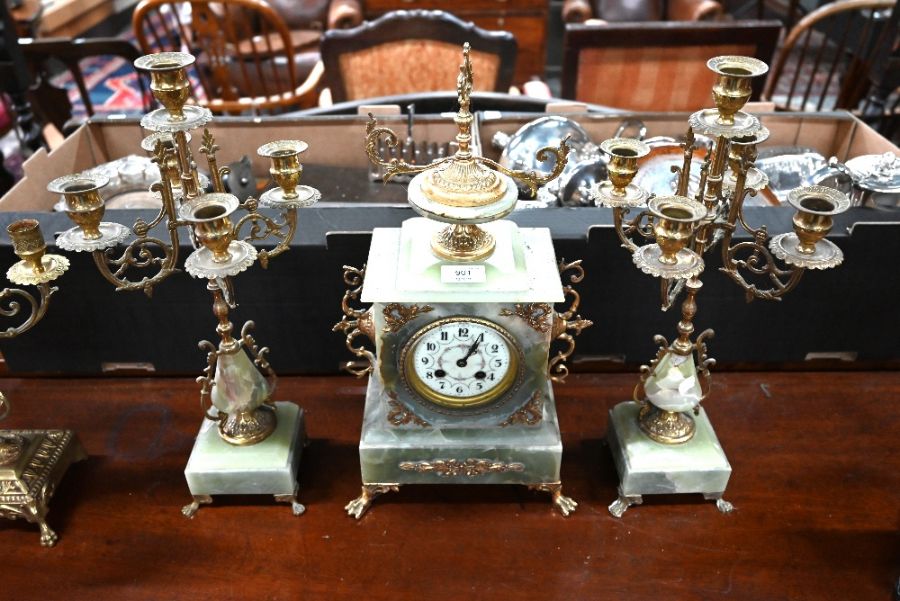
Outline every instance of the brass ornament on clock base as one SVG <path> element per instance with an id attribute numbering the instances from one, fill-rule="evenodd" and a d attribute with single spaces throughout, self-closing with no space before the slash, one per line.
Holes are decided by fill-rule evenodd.
<path id="1" fill-rule="evenodd" d="M 387 175 L 416 174 L 409 183 L 409 202 L 422 217 L 407 219 L 400 228 L 375 228 L 365 270 L 347 267 L 343 278 L 348 287 L 342 303 L 343 319 L 334 328 L 346 336 L 346 347 L 364 362 L 348 365 L 357 376 L 369 376 L 360 446 L 362 493 L 345 507 L 349 515 L 360 518 L 377 496 L 410 484 L 514 484 L 549 493 L 556 510 L 567 516 L 578 504 L 563 494 L 560 473 L 562 446 L 551 381 L 562 381 L 566 372 L 565 361 L 575 349 L 574 336 L 591 323 L 577 315 L 578 296 L 570 285 L 562 286 L 561 271 L 569 274 L 573 285 L 584 277 L 579 262 L 557 264 L 548 228 L 522 228 L 502 219 L 514 209 L 518 199 L 517 178 L 533 189 L 557 176 L 564 167 L 568 148 L 562 139 L 558 147 L 539 150 L 539 157 L 555 156 L 554 170 L 548 174 L 511 171 L 473 153 L 470 144 L 472 74 L 466 46 L 458 82 L 460 109 L 456 116 L 458 152 L 453 156 L 423 167 L 381 158 L 376 149 L 398 143 L 394 133 L 370 121 L 365 145 L 371 158 Z M 567 310 L 556 312 L 553 305 L 572 299 Z M 551 347 L 557 339 L 563 346 L 551 359 Z M 360 342 L 367 337 L 375 346 L 374 354 Z M 368 309 L 354 307 L 357 302 L 370 303 Z"/>

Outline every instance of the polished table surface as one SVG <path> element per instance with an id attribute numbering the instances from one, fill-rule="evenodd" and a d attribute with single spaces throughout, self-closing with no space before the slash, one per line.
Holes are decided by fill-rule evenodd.
<path id="1" fill-rule="evenodd" d="M 604 440 L 608 409 L 631 394 L 635 374 L 574 375 L 556 391 L 565 449 L 562 467 L 564 490 L 581 504 L 569 519 L 552 512 L 547 495 L 512 486 L 411 486 L 379 498 L 360 522 L 346 517 L 342 506 L 359 493 L 358 444 L 365 382 L 345 377 L 282 378 L 276 397 L 298 401 L 306 410 L 311 441 L 302 464 L 300 496 L 308 511 L 300 518 L 267 497 L 218 498 L 189 521 L 178 511 L 189 499 L 182 473 L 201 419 L 196 384 L 189 379 L 0 379 L 0 387 L 13 402 L 13 412 L 2 427 L 76 428 L 90 460 L 73 466 L 51 503 L 50 523 L 61 537 L 55 549 L 40 548 L 36 526 L 0 519 L 0 599 L 394 599 L 741 599 L 890 600 L 900 574 L 900 372 L 811 373 L 716 373 L 707 409 L 735 471 L 725 496 L 736 508 L 726 516 L 698 498 L 651 497 L 616 520 L 605 509 L 615 497 L 617 475 Z"/>

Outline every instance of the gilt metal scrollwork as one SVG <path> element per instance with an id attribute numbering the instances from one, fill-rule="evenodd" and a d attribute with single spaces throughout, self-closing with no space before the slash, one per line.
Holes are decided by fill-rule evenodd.
<path id="1" fill-rule="evenodd" d="M 551 338 L 563 342 L 566 346 L 548 361 L 548 372 L 553 382 L 563 383 L 569 372 L 566 362 L 575 350 L 575 336 L 579 335 L 582 330 L 592 326 L 593 321 L 581 318 L 576 312 L 580 304 L 580 295 L 571 284 L 578 284 L 583 280 L 585 273 L 580 260 L 568 263 L 563 258 L 558 265 L 560 274 L 564 274 L 570 270 L 574 272 L 569 277 L 570 284 L 564 286 L 563 291 L 566 296 L 573 298 L 567 310 L 554 316 Z M 574 330 L 574 336 L 568 332 Z"/>
<path id="2" fill-rule="evenodd" d="M 350 304 L 359 300 L 364 282 L 365 274 L 365 264 L 361 270 L 350 266 L 344 266 L 344 282 L 348 288 L 345 292 L 341 303 L 341 307 L 344 314 L 339 322 L 334 325 L 332 331 L 343 333 L 346 337 L 344 342 L 349 351 L 356 356 L 364 359 L 364 366 L 360 367 L 357 362 L 349 361 L 344 364 L 342 368 L 358 377 L 362 377 L 374 371 L 376 360 L 374 354 L 362 345 L 355 346 L 354 341 L 360 335 L 364 335 L 374 342 L 374 325 L 370 309 L 356 309 Z"/>

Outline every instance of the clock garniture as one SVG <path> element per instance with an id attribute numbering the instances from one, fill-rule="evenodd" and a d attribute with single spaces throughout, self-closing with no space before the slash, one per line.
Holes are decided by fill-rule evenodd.
<path id="1" fill-rule="evenodd" d="M 161 177 L 150 189 L 161 198 L 162 208 L 150 224 L 139 218 L 132 228 L 102 220 L 106 206 L 100 192 L 108 180 L 89 171 L 56 179 L 47 188 L 64 196 L 67 214 L 77 225 L 57 238 L 60 248 L 77 252 L 91 252 L 100 273 L 119 290 L 142 290 L 149 296 L 155 286 L 177 271 L 180 227 L 187 226 L 195 250 L 184 260 L 184 269 L 194 278 L 205 280 L 213 298 L 219 344 L 202 341 L 199 348 L 207 352 L 207 366 L 200 378 L 202 406 L 210 405 L 184 473 L 194 501 L 181 510 L 188 518 L 217 494 L 273 494 L 276 500 L 290 503 L 295 516 L 305 511 L 297 500 L 298 484 L 296 475 L 305 439 L 304 413 L 295 403 L 272 401 L 277 378 L 267 359 L 268 348 L 259 348 L 251 334 L 254 322 L 248 321 L 235 337 L 228 310 L 236 308 L 232 279 L 258 261 L 263 266 L 288 249 L 297 227 L 297 209 L 314 204 L 320 197 L 318 190 L 298 183 L 303 170 L 298 157 L 308 146 L 300 140 L 281 140 L 262 145 L 257 154 L 271 160 L 270 173 L 278 186 L 243 202 L 225 191 L 223 179 L 230 169 L 217 165 L 218 145 L 205 127 L 199 151 L 206 156 L 210 181 L 199 172 L 189 145 L 190 131 L 204 126 L 213 119 L 210 110 L 187 103 L 191 86 L 187 71 L 195 57 L 176 51 L 143 56 L 135 61 L 135 68 L 150 72 L 153 96 L 164 106 L 143 116 L 140 126 L 153 132 L 142 141 L 142 148 L 152 153 Z M 128 271 L 155 268 L 153 276 L 129 280 Z M 258 250 L 250 243 L 271 238 L 277 242 L 272 250 Z M 168 232 L 168 242 L 153 236 L 152 231 L 158 226 Z M 278 219 L 258 212 L 259 206 L 279 211 Z M 115 250 L 133 233 L 134 238 L 117 257 Z"/>
<path id="2" fill-rule="evenodd" d="M 513 222 L 501 220 L 513 210 L 519 197 L 514 177 L 533 189 L 557 177 L 565 165 L 568 149 L 564 139 L 557 148 L 544 148 L 538 153 L 542 160 L 555 155 L 554 171 L 546 175 L 509 170 L 471 151 L 471 110 L 472 73 L 467 44 L 457 84 L 460 108 L 454 120 L 458 127 L 458 152 L 424 167 L 378 156 L 379 145 L 397 146 L 397 136 L 371 119 L 367 127 L 366 148 L 371 161 L 383 168 L 387 180 L 395 174 L 415 174 L 409 184 L 409 202 L 422 217 L 407 219 L 400 228 L 375 228 L 365 269 L 346 268 L 344 279 L 349 288 L 341 304 L 345 315 L 334 329 L 345 334 L 348 348 L 369 363 L 361 367 L 347 366 L 360 377 L 370 374 L 360 446 L 362 494 L 345 507 L 350 515 L 360 518 L 376 496 L 405 484 L 520 484 L 551 493 L 556 507 L 566 516 L 577 504 L 562 494 L 559 472 L 562 448 L 551 382 L 561 380 L 566 374 L 565 360 L 574 349 L 574 335 L 592 323 L 577 316 L 578 296 L 571 286 L 562 287 L 559 272 L 574 270 L 571 281 L 576 284 L 584 276 L 579 262 L 557 264 L 548 228 L 518 228 Z M 559 314 L 552 308 L 568 295 L 574 299 L 569 309 Z M 374 354 L 355 341 L 362 333 L 375 343 Z M 562 340 L 567 346 L 550 360 L 551 341 Z M 372 304 L 366 311 L 350 306 L 358 301 Z"/>
<path id="3" fill-rule="evenodd" d="M 62 478 L 70 465 L 87 457 L 73 430 L 0 430 L 0 516 L 12 519 L 22 518 L 40 527 L 40 544 L 49 547 L 55 545 L 59 536 L 47 525 L 48 504 Z M 13 265 L 7 272 L 7 278 L 16 285 L 37 286 L 39 298 L 20 288 L 6 288 L 0 291 L 0 315 L 13 318 L 19 315 L 25 302 L 30 309 L 27 319 L 19 325 L 0 331 L 0 339 L 14 338 L 34 327 L 46 313 L 50 298 L 58 289 L 50 284 L 69 268 L 69 260 L 62 256 L 46 253 L 46 244 L 38 222 L 33 219 L 22 219 L 9 224 L 7 231 L 13 243 L 14 250 L 21 260 Z M 10 402 L 0 392 L 0 421 L 10 412 Z"/>
<path id="4" fill-rule="evenodd" d="M 733 506 L 722 498 L 732 470 L 701 403 L 710 394 L 713 360 L 707 356 L 707 341 L 714 335 L 710 328 L 694 337 L 694 321 L 704 265 L 703 254 L 721 243 L 722 271 L 746 291 L 746 299 L 778 300 L 795 287 L 806 269 L 829 269 L 842 263 L 842 250 L 823 237 L 831 230 L 833 216 L 849 208 L 849 198 L 833 189 L 814 186 L 791 191 L 788 202 L 798 211 L 793 218 L 794 232 L 769 237 L 765 226 L 751 227 L 743 214 L 743 201 L 768 185 L 766 175 L 754 167 L 758 145 L 766 141 L 769 132 L 755 116 L 741 110 L 751 95 L 751 78 L 764 75 L 769 67 L 757 59 L 738 56 L 721 56 L 710 59 L 707 64 L 717 77 L 712 93 L 717 108 L 704 109 L 690 115 L 681 168 L 673 167 L 678 176 L 674 195 L 652 198 L 632 182 L 638 170 L 638 160 L 650 150 L 637 140 L 613 138 L 600 146 L 610 157 L 610 179 L 594 189 L 596 204 L 613 208 L 615 229 L 639 270 L 660 279 L 662 307 L 665 311 L 684 293 L 677 339 L 670 344 L 661 335 L 654 338 L 660 349 L 649 366 L 644 366 L 632 400 L 616 405 L 610 412 L 608 440 L 620 478 L 619 496 L 608 508 L 618 518 L 632 505 L 641 503 L 643 494 L 701 493 L 726 514 Z M 714 138 L 713 150 L 701 169 L 698 188 L 692 198 L 689 189 L 695 134 Z M 738 226 L 751 235 L 751 240 L 731 243 Z M 624 220 L 629 211 L 646 203 L 646 209 L 629 221 Z M 653 243 L 634 243 L 633 237 Z"/>

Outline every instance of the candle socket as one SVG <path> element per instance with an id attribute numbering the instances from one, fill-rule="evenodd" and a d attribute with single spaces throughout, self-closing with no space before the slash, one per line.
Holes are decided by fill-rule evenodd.
<path id="1" fill-rule="evenodd" d="M 646 144 L 638 140 L 626 138 L 612 138 L 601 142 L 600 149 L 611 157 L 607 166 L 609 180 L 613 186 L 612 194 L 616 196 L 625 196 L 627 186 L 631 183 L 638 171 L 638 160 L 648 155 L 650 150 Z"/>
<path id="2" fill-rule="evenodd" d="M 197 238 L 213 255 L 213 263 L 227 263 L 231 261 L 232 257 L 228 249 L 235 236 L 230 215 L 240 206 L 236 196 L 226 193 L 210 193 L 202 195 L 180 207 L 179 212 L 181 219 L 190 223 Z"/>
<path id="3" fill-rule="evenodd" d="M 722 125 L 734 125 L 734 115 L 744 107 L 752 93 L 752 79 L 765 74 L 768 70 L 768 66 L 763 62 L 750 57 L 736 56 L 721 56 L 710 59 L 707 63 L 708 68 L 718 75 L 711 92 L 719 114 L 718 123 Z"/>
<path id="4" fill-rule="evenodd" d="M 758 146 L 767 140 L 769 136 L 769 132 L 767 128 L 761 126 L 758 131 L 750 135 L 731 138 L 728 151 L 728 161 L 731 171 L 736 174 L 740 171 L 741 160 L 750 163 L 754 163 L 758 156 Z"/>
<path id="5" fill-rule="evenodd" d="M 46 246 L 39 222 L 35 219 L 23 219 L 12 222 L 7 228 L 7 232 L 12 241 L 15 254 L 26 263 L 33 273 L 37 274 L 44 273 L 43 258 L 46 252 Z"/>
<path id="6" fill-rule="evenodd" d="M 99 191 L 108 184 L 108 178 L 102 175 L 84 174 L 77 174 L 62 177 L 51 181 L 47 188 L 51 192 L 62 194 L 65 199 L 67 216 L 81 229 L 83 240 L 97 240 L 102 237 L 100 225 L 105 212 L 105 203 Z"/>
<path id="7" fill-rule="evenodd" d="M 665 196 L 652 198 L 648 203 L 648 208 L 653 217 L 653 228 L 656 242 L 662 251 L 658 261 L 667 265 L 674 265 L 678 262 L 677 253 L 687 246 L 701 220 L 706 216 L 707 212 L 703 205 L 686 197 L 676 196 Z"/>
<path id="8" fill-rule="evenodd" d="M 815 254 L 817 243 L 830 233 L 833 223 L 832 216 L 843 212 L 849 205 L 849 201 L 845 195 L 835 190 L 821 186 L 811 186 L 794 190 L 788 195 L 788 201 L 797 211 L 792 219 L 794 231 L 800 241 L 796 248 L 799 253 L 810 255 Z"/>
<path id="9" fill-rule="evenodd" d="M 299 196 L 297 188 L 303 172 L 303 168 L 298 158 L 308 147 L 308 143 L 297 140 L 278 140 L 266 144 L 258 148 L 258 155 L 270 159 L 272 163 L 269 172 L 275 182 L 282 190 L 284 199 L 295 199 Z"/>
<path id="10" fill-rule="evenodd" d="M 149 72 L 151 79 L 151 91 L 155 99 L 165 107 L 169 114 L 169 120 L 175 122 L 185 121 L 185 117 L 183 109 L 191 93 L 191 84 L 187 74 L 187 68 L 194 63 L 195 59 L 190 54 L 179 52 L 163 52 L 143 56 L 135 60 L 134 65 L 137 69 Z"/>

